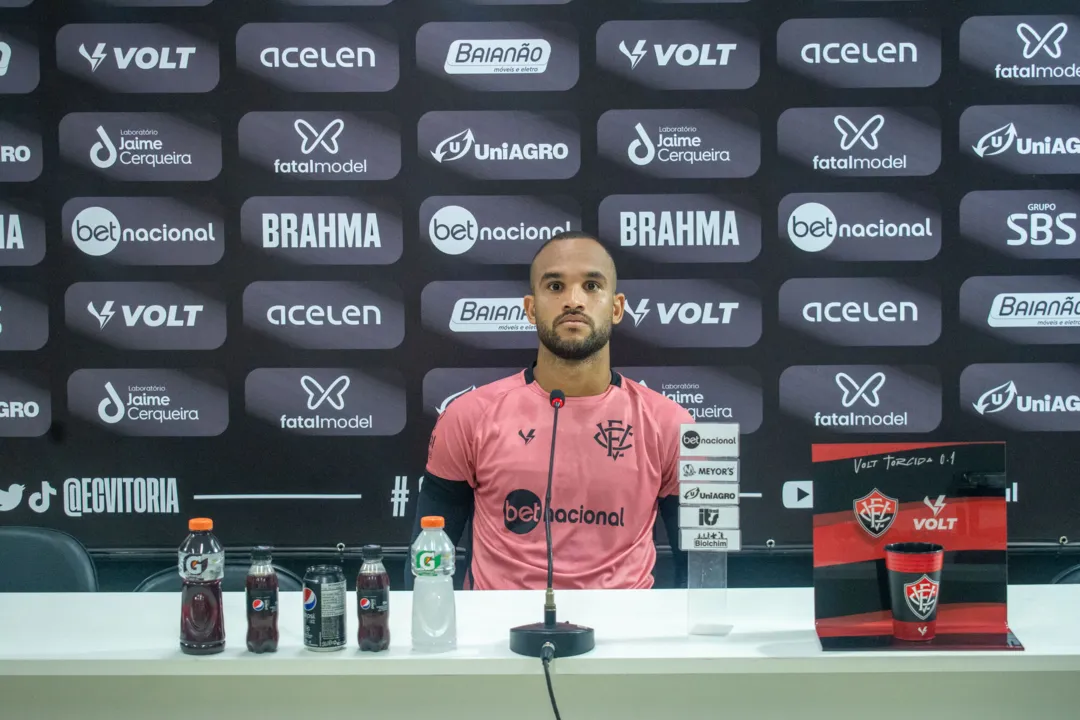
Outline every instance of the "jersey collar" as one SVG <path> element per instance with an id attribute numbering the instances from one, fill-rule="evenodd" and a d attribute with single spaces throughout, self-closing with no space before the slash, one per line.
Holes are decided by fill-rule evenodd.
<path id="1" fill-rule="evenodd" d="M 535 367 L 536 363 L 535 361 L 524 370 L 524 377 L 526 385 L 532 384 L 535 381 L 533 368 Z M 614 370 L 611 370 L 611 377 L 610 384 L 617 387 L 622 387 L 622 376 Z"/>

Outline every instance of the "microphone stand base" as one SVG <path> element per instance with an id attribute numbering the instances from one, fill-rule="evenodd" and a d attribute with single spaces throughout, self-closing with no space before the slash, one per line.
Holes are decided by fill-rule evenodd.
<path id="1" fill-rule="evenodd" d="M 555 658 L 580 655 L 590 651 L 596 647 L 593 628 L 562 622 L 557 623 L 553 626 L 548 626 L 541 622 L 531 624 L 515 627 L 510 630 L 510 650 L 516 654 L 539 658 L 544 644 L 550 641 L 555 647 Z"/>

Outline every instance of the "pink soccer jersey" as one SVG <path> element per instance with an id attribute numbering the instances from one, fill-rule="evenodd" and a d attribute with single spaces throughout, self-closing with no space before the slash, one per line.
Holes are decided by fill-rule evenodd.
<path id="1" fill-rule="evenodd" d="M 652 587 L 655 552 L 653 533 L 658 498 L 678 493 L 679 424 L 694 421 L 689 412 L 667 397 L 613 373 L 613 382 L 601 396 L 569 397 L 559 413 L 551 505 L 553 509 L 551 525 L 554 566 L 553 581 L 556 588 L 632 589 Z M 444 480 L 468 482 L 474 491 L 472 578 L 475 589 L 538 589 L 546 586 L 546 545 L 542 511 L 551 446 L 553 415 L 548 393 L 532 381 L 531 368 L 479 388 L 454 399 L 437 421 L 429 448 L 427 472 Z"/>

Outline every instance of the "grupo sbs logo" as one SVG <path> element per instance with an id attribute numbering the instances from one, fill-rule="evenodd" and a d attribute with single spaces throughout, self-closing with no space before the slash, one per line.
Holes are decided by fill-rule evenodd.
<path id="1" fill-rule="evenodd" d="M 1016 259 L 1033 260 L 1080 259 L 1080 245 L 1077 241 L 1077 232 L 1080 227 L 1080 193 L 1066 190 L 1005 190 L 1001 191 L 977 191 L 966 194 L 960 203 L 960 229 L 963 236 L 983 250 L 988 249 L 1000 255 Z"/>
<path id="2" fill-rule="evenodd" d="M 1080 277 L 1056 275 L 1052 276 L 989 276 L 968 278 L 960 288 L 960 316 L 966 325 L 1009 342 L 1026 345 L 1080 343 Z"/>
<path id="3" fill-rule="evenodd" d="M 927 346 L 937 341 L 941 333 L 941 304 L 938 290 L 932 283 L 921 278 L 797 278 L 786 281 L 781 287 L 779 297 L 781 324 L 826 344 L 841 346 Z"/>
<path id="4" fill-rule="evenodd" d="M 45 434 L 52 425 L 51 400 L 48 380 L 42 375 L 34 371 L 13 370 L 0 372 L 0 437 L 38 437 Z"/>
<path id="5" fill-rule="evenodd" d="M 960 378 L 960 404 L 965 412 L 994 425 L 1018 432 L 1074 432 L 1080 429 L 1080 366 L 1061 363 L 1033 363 L 1029 364 L 975 364 L 964 369 Z"/>
<path id="6" fill-rule="evenodd" d="M 763 409 L 761 376 L 757 371 L 748 367 L 676 366 L 615 368 L 624 376 L 625 383 L 632 381 L 661 394 L 685 408 L 699 422 L 739 423 L 739 432 L 746 435 L 754 432 L 761 426 Z"/>
<path id="7" fill-rule="evenodd" d="M 352 350 L 393 348 L 401 344 L 404 337 L 404 311 L 401 289 L 387 281 L 358 282 L 344 281 L 257 281 L 248 285 L 243 294 L 243 309 L 244 323 L 249 329 L 278 342 L 296 348 Z"/>
<path id="8" fill-rule="evenodd" d="M 940 120 L 930 108 L 836 107 L 832 108 L 794 108 L 781 113 L 778 123 L 778 149 L 782 155 L 812 171 L 837 176 L 927 176 L 937 171 L 941 160 Z"/>
<path id="9" fill-rule="evenodd" d="M 581 210 L 574 199 L 566 196 L 445 196 L 428 198 L 420 207 L 420 233 L 439 253 L 482 264 L 529 264 L 542 244 L 558 233 L 581 229 Z"/>
<path id="10" fill-rule="evenodd" d="M 615 334 L 626 334 L 636 342 L 655 347 L 748 347 L 757 343 L 762 333 L 760 293 L 756 284 L 750 280 L 627 280 L 619 283 L 619 291 L 626 295 L 625 315 Z"/>
<path id="11" fill-rule="evenodd" d="M 927 87 L 936 83 L 941 74 L 941 43 L 939 26 L 933 21 L 902 18 L 825 18 L 821 19 L 794 19 L 784 22 L 779 29 L 777 39 L 778 61 L 788 70 L 829 87 L 855 88 Z"/>
<path id="12" fill-rule="evenodd" d="M 220 289 L 211 284 L 185 284 L 161 282 L 79 282 L 70 286 L 65 294 L 65 317 L 67 326 L 87 338 L 122 349 L 151 350 L 211 350 L 220 347 L 226 339 L 226 323 L 225 302 L 219 297 Z"/>
<path id="13" fill-rule="evenodd" d="M 535 348 L 537 343 L 536 328 L 530 322 L 524 308 L 523 298 L 529 291 L 528 282 L 500 281 L 466 282 L 449 281 L 438 281 L 427 284 L 421 294 L 421 314 L 423 325 L 428 329 L 466 346 L 497 349 Z"/>
<path id="14" fill-rule="evenodd" d="M 596 39 L 596 60 L 598 66 L 637 85 L 656 90 L 706 90 L 747 89 L 757 84 L 760 73 L 760 52 L 756 28 L 744 21 L 715 21 L 700 19 L 690 20 L 609 21 L 600 26 Z"/>
<path id="15" fill-rule="evenodd" d="M 65 202 L 62 212 L 62 228 L 66 246 L 82 257 L 120 265 L 156 265 L 167 266 L 212 265 L 221 260 L 224 250 L 224 221 L 220 207 L 213 200 L 157 197 L 81 197 Z"/>
<path id="16" fill-rule="evenodd" d="M 184 27 L 151 23 L 78 23 L 61 26 L 56 38 L 56 58 L 60 70 L 114 93 L 204 93 L 213 90 L 219 83 L 219 59 L 217 43 L 211 32 L 204 28 Z"/>
<path id="17" fill-rule="evenodd" d="M 935 258 L 941 249 L 942 229 L 940 208 L 934 196 L 924 193 L 897 194 L 860 192 L 856 193 L 802 193 L 785 196 L 781 201 L 778 216 L 780 237 L 787 239 L 798 250 L 832 260 L 847 261 L 920 261 Z"/>
<path id="18" fill-rule="evenodd" d="M 577 30 L 569 23 L 546 22 L 432 22 L 421 25 L 416 38 L 417 65 L 422 71 L 465 89 L 480 91 L 564 91 L 575 87 L 579 77 L 579 56 Z"/>
<path id="19" fill-rule="evenodd" d="M 46 242 L 45 225 L 41 209 L 33 204 L 13 199 L 0 199 L 0 267 L 29 266 L 37 265 L 44 259 L 46 252 Z"/>
<path id="20" fill-rule="evenodd" d="M 597 130 L 600 155 L 612 163 L 645 175 L 662 178 L 739 178 L 753 176 L 760 167 L 760 138 L 757 115 L 750 111 L 739 109 L 711 110 L 609 110 L 600 117 Z"/>
<path id="21" fill-rule="evenodd" d="M 577 117 L 572 112 L 553 112 L 483 111 L 479 112 L 427 112 L 420 119 L 418 129 L 418 153 L 427 163 L 476 179 L 524 180 L 529 179 L 567 179 L 576 175 L 580 167 L 580 141 Z"/>
<path id="22" fill-rule="evenodd" d="M 249 112 L 241 118 L 239 125 L 239 147 L 241 157 L 279 178 L 289 180 L 345 181 L 386 180 L 396 177 L 401 168 L 400 132 L 397 117 L 385 112 L 360 113 L 315 111 L 301 112 Z"/>
<path id="23" fill-rule="evenodd" d="M 623 251 L 653 262 L 666 263 L 728 263 L 749 262 L 759 255 L 762 245 L 761 214 L 755 198 L 747 195 L 688 194 L 684 195 L 614 195 L 604 198 L 599 207 L 600 239 L 616 251 Z"/>
<path id="24" fill-rule="evenodd" d="M 49 336 L 49 316 L 47 295 L 41 284 L 21 283 L 3 283 L 0 287 L 0 351 L 14 351 L 37 350 L 45 345 Z"/>
<path id="25" fill-rule="evenodd" d="M 26 94 L 36 89 L 40 80 L 40 58 L 37 46 L 36 31 L 27 27 L 7 25 L 0 29 L 0 94 Z"/>
<path id="26" fill-rule="evenodd" d="M 1070 105 L 1001 105 L 970 107 L 962 113 L 960 120 L 960 140 L 962 152 L 978 161 L 988 163 L 1015 174 L 1071 174 L 1080 172 L 1080 133 L 1076 130 L 1075 118 L 1080 108 Z"/>
<path id="27" fill-rule="evenodd" d="M 392 89 L 399 83 L 399 50 L 395 31 L 387 24 L 329 23 L 275 23 L 249 23 L 241 26 L 236 37 L 238 67 L 248 73 L 290 92 L 384 92 Z"/>
<path id="28" fill-rule="evenodd" d="M 425 414 L 436 418 L 442 415 L 456 399 L 484 385 L 521 373 L 522 367 L 510 367 L 496 368 L 487 367 L 483 368 L 436 368 L 427 372 L 423 379 L 423 405 Z"/>
<path id="29" fill-rule="evenodd" d="M 59 124 L 60 156 L 66 161 L 114 180 L 133 181 L 205 181 L 217 177 L 221 170 L 221 141 L 216 121 L 208 115 L 185 115 L 158 113 L 77 113 L 66 114 Z"/>
<path id="30" fill-rule="evenodd" d="M 290 434 L 328 436 L 382 436 L 395 435 L 404 429 L 406 416 L 404 380 L 397 370 L 389 368 L 367 370 L 335 368 L 259 368 L 248 374 L 245 384 L 245 403 L 247 413 L 277 430 Z"/>
<path id="31" fill-rule="evenodd" d="M 28 116 L 6 115 L 0 122 L 0 182 L 29 182 L 38 178 L 42 171 L 42 145 L 39 121 Z"/>
<path id="32" fill-rule="evenodd" d="M 980 16 L 967 19 L 960 28 L 960 58 L 963 65 L 984 77 L 1014 85 L 1080 85 L 1080 15 L 1003 15 L 999 16 Z"/>
<path id="33" fill-rule="evenodd" d="M 244 245 L 263 258 L 303 265 L 384 265 L 393 263 L 401 258 L 403 246 L 402 211 L 397 201 L 388 197 L 366 196 L 338 196 L 326 197 L 307 196 L 303 197 L 253 197 L 245 201 L 241 209 L 241 233 Z"/>
<path id="34" fill-rule="evenodd" d="M 840 433 L 922 433 L 934 431 L 941 423 L 941 381 L 937 370 L 930 366 L 829 365 L 825 366 L 793 366 L 784 370 L 780 378 L 780 406 L 783 411 L 813 427 Z"/>
<path id="35" fill-rule="evenodd" d="M 224 432 L 229 422 L 228 395 L 223 375 L 215 370 L 101 369 L 83 369 L 73 372 L 67 382 L 68 408 L 72 415 L 113 434 L 128 436 L 217 436 Z"/>

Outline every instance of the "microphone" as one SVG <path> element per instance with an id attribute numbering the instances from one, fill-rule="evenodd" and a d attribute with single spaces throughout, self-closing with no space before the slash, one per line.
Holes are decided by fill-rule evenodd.
<path id="1" fill-rule="evenodd" d="M 552 439 L 546 490 L 543 511 L 547 550 L 547 583 L 544 608 L 544 622 L 513 627 L 510 631 L 510 648 L 512 652 L 531 657 L 546 657 L 571 656 L 583 654 L 593 649 L 595 645 L 594 632 L 592 628 L 564 622 L 557 622 L 553 588 L 553 558 L 551 532 L 551 497 L 558 415 L 566 400 L 564 392 L 556 388 L 549 394 L 549 400 L 554 410 Z"/>

